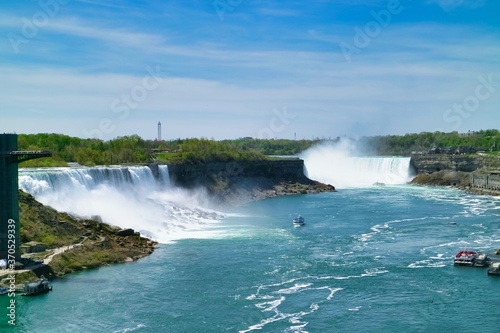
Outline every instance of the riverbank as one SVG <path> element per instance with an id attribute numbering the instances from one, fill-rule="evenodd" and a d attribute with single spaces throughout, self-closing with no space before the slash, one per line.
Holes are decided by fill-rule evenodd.
<path id="1" fill-rule="evenodd" d="M 483 195 L 500 196 L 500 190 L 472 186 L 471 183 L 472 172 L 454 171 L 438 171 L 426 174 L 419 174 L 413 178 L 413 180 L 409 183 L 416 185 L 439 186 L 455 187 L 471 194 Z"/>
<path id="2" fill-rule="evenodd" d="M 156 247 L 157 243 L 140 235 L 132 229 L 123 229 L 104 224 L 97 215 L 90 219 L 81 219 L 55 210 L 42 204 L 29 194 L 20 191 L 19 197 L 21 228 L 21 247 L 30 243 L 37 244 L 38 250 L 24 250 L 32 253 L 24 253 L 15 272 L 16 276 L 16 284 L 21 284 L 25 281 L 31 280 L 42 275 L 50 279 L 81 270 L 137 260 L 152 253 Z M 7 276 L 13 272 L 9 270 L 0 270 L 0 283 L 5 285 Z"/>
<path id="3" fill-rule="evenodd" d="M 410 182 L 414 184 L 437 186 L 453 186 L 474 194 L 500 196 L 500 156 L 482 153 L 478 154 L 425 154 L 417 153 L 411 155 L 410 167 L 418 175 Z"/>

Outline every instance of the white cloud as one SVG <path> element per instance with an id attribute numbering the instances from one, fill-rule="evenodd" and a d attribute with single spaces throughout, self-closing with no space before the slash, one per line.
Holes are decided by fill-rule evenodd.
<path id="1" fill-rule="evenodd" d="M 76 51 L 69 54 L 58 53 L 65 45 L 61 40 L 41 38 L 33 41 L 29 53 L 38 55 L 33 63 L 13 61 L 0 67 L 0 109 L 9 111 L 2 119 L 2 126 L 7 130 L 20 132 L 65 130 L 68 135 L 83 136 L 83 132 L 99 128 L 102 119 L 111 119 L 114 130 L 106 133 L 106 138 L 135 133 L 147 137 L 159 119 L 168 123 L 174 137 L 199 136 L 222 138 L 238 136 L 256 136 L 262 128 L 268 127 L 274 110 L 285 107 L 296 116 L 278 136 L 298 131 L 300 137 L 348 135 L 363 129 L 369 132 L 355 134 L 403 133 L 412 128 L 424 130 L 432 124 L 450 125 L 443 122 L 443 112 L 454 103 L 458 103 L 474 91 L 477 76 L 500 72 L 496 58 L 500 48 L 497 37 L 465 26 L 451 26 L 424 24 L 401 25 L 395 22 L 387 27 L 348 64 L 337 47 L 342 38 L 353 39 L 351 26 L 337 24 L 330 32 L 323 26 L 303 32 L 303 39 L 309 46 L 251 44 L 233 39 L 215 42 L 184 42 L 172 37 L 167 31 L 151 33 L 129 27 L 93 23 L 80 18 L 62 18 L 53 20 L 45 29 L 52 34 L 69 38 Z M 168 64 L 169 75 L 164 77 L 162 83 L 124 117 L 112 108 L 112 103 L 139 85 L 147 74 L 146 65 L 154 67 L 157 63 Z M 487 116 L 497 120 L 500 88 L 497 94 L 487 101 L 468 120 L 472 124 Z"/>
<path id="2" fill-rule="evenodd" d="M 447 10 L 451 10 L 455 8 L 461 7 L 472 8 L 478 8 L 482 6 L 486 3 L 486 0 L 430 0 L 431 3 L 436 3 L 444 9 Z"/>

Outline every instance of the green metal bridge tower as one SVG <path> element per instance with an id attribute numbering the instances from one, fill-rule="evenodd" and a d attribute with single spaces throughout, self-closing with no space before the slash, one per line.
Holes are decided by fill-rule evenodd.
<path id="1" fill-rule="evenodd" d="M 52 156 L 49 151 L 17 151 L 18 147 L 17 134 L 0 134 L 0 259 L 8 259 L 10 253 L 10 260 L 14 255 L 17 260 L 21 257 L 19 251 L 20 243 L 19 230 L 20 226 L 19 219 L 19 204 L 18 181 L 18 163 L 37 158 Z"/>

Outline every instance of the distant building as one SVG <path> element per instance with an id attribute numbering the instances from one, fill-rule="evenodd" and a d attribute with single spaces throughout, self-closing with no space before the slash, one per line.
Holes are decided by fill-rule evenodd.
<path id="1" fill-rule="evenodd" d="M 461 137 L 469 137 L 478 135 L 479 133 L 475 131 L 471 131 L 469 130 L 468 132 L 464 133 L 458 133 L 458 136 Z"/>
<path id="2" fill-rule="evenodd" d="M 454 155 L 469 154 L 474 153 L 478 150 L 476 148 L 468 146 L 449 147 L 443 148 L 434 146 L 434 147 L 429 150 L 428 153 L 431 154 L 450 154 Z"/>
<path id="3" fill-rule="evenodd" d="M 32 241 L 21 245 L 20 247 L 21 251 L 21 253 L 35 253 L 47 251 L 45 250 L 47 249 L 44 243 Z"/>

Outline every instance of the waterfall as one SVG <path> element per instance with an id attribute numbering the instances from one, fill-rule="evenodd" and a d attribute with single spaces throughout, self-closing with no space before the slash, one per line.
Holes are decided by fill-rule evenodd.
<path id="1" fill-rule="evenodd" d="M 159 165 L 159 179 L 165 186 L 170 187 L 171 185 L 170 181 L 168 165 Z"/>
<path id="2" fill-rule="evenodd" d="M 168 166 L 161 164 L 158 168 L 158 176 L 155 178 L 150 168 L 146 166 L 74 168 L 28 168 L 19 170 L 19 188 L 33 195 L 37 200 L 58 210 L 69 213 L 77 217 L 86 218 L 98 214 L 106 223 L 124 228 L 132 228 L 144 235 L 160 242 L 167 242 L 184 238 L 202 238 L 214 236 L 215 225 L 225 214 L 207 208 L 208 199 L 203 191 L 187 191 L 171 186 L 169 178 Z"/>
<path id="3" fill-rule="evenodd" d="M 317 146 L 307 151 L 303 155 L 306 171 L 306 175 L 310 178 L 322 182 L 332 184 L 338 188 L 359 187 L 371 186 L 375 183 L 392 184 L 404 184 L 411 180 L 410 157 L 362 157 L 350 155 L 348 151 L 331 146 Z"/>

